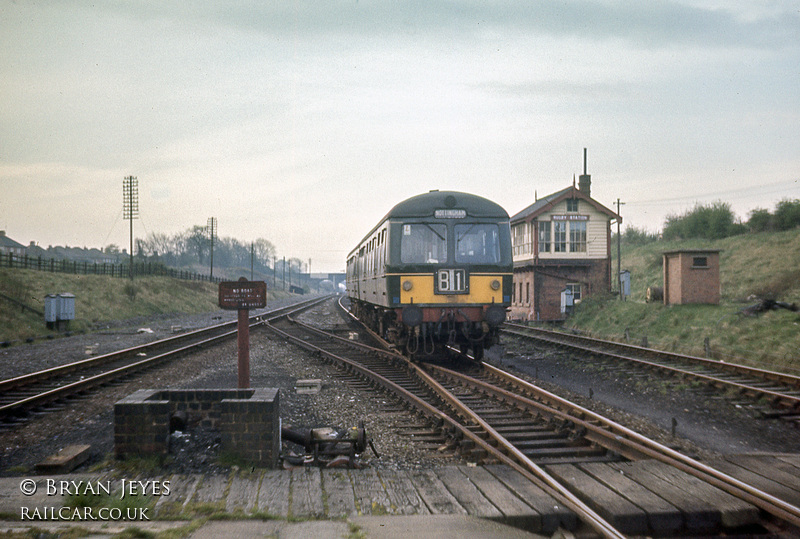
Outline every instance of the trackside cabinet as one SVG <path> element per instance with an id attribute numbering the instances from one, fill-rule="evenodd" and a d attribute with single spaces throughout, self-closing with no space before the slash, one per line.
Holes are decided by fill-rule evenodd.
<path id="1" fill-rule="evenodd" d="M 60 330 L 68 327 L 69 321 L 75 319 L 75 296 L 70 293 L 62 293 L 58 294 L 49 294 L 45 296 L 44 307 L 45 305 L 45 321 L 48 329 L 56 329 Z"/>

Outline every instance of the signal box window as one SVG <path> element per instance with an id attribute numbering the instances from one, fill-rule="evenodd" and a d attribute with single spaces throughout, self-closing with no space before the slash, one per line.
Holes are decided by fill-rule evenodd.
<path id="1" fill-rule="evenodd" d="M 566 288 L 572 291 L 573 297 L 573 302 L 576 303 L 580 302 L 582 295 L 581 296 L 582 287 L 580 283 L 567 283 Z"/>
<path id="2" fill-rule="evenodd" d="M 554 221 L 554 252 L 567 252 L 567 232 L 566 228 L 567 226 L 566 222 L 562 221 Z"/>
<path id="3" fill-rule="evenodd" d="M 546 253 L 550 252 L 551 240 L 551 221 L 543 221 L 539 223 L 539 253 Z"/>
<path id="4" fill-rule="evenodd" d="M 421 264 L 442 263 L 446 261 L 447 251 L 446 234 L 447 236 L 446 224 L 403 224 L 402 228 L 401 243 L 401 262 L 408 264 Z"/>
<path id="5" fill-rule="evenodd" d="M 697 268 L 707 268 L 708 266 L 708 261 L 707 257 L 693 257 L 692 267 Z"/>
<path id="6" fill-rule="evenodd" d="M 568 199 L 566 200 L 567 212 L 578 212 L 578 199 Z"/>
<path id="7" fill-rule="evenodd" d="M 463 224 L 454 226 L 456 245 L 456 251 L 455 255 L 457 263 L 495 264 L 500 262 L 499 227 L 494 224 Z"/>
<path id="8" fill-rule="evenodd" d="M 570 223 L 570 242 L 571 252 L 586 252 L 587 248 L 587 233 L 586 222 L 574 222 L 576 221 Z"/>

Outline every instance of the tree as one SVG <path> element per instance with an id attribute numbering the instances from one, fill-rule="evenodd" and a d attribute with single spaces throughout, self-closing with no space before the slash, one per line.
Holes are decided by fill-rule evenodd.
<path id="1" fill-rule="evenodd" d="M 774 230 L 774 224 L 773 217 L 767 209 L 760 209 L 751 210 L 747 224 L 751 232 L 762 232 Z"/>
<path id="2" fill-rule="evenodd" d="M 796 200 L 783 199 L 777 204 L 774 217 L 775 223 L 778 230 L 789 230 L 798 226 L 800 226 L 800 200 L 794 199 Z"/>
<path id="3" fill-rule="evenodd" d="M 273 259 L 276 253 L 274 245 L 264 238 L 259 238 L 253 242 L 254 256 L 258 264 L 264 269 L 271 267 L 270 263 Z"/>
<path id="4" fill-rule="evenodd" d="M 208 235 L 204 226 L 195 225 L 184 234 L 184 242 L 186 249 L 186 253 L 195 256 L 199 264 L 203 264 L 206 253 L 209 253 L 210 247 Z"/>

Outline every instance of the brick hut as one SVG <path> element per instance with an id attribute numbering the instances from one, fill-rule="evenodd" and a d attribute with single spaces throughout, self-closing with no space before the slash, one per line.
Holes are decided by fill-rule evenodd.
<path id="1" fill-rule="evenodd" d="M 686 249 L 663 252 L 663 275 L 664 287 L 663 298 L 664 304 L 718 304 L 721 296 L 719 250 Z"/>

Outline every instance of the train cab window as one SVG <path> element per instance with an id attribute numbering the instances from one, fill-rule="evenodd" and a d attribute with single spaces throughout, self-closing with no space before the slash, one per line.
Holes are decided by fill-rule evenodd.
<path id="1" fill-rule="evenodd" d="M 440 263 L 446 262 L 447 254 L 447 229 L 445 224 L 402 224 L 400 255 L 401 263 L 417 264 Z"/>
<path id="2" fill-rule="evenodd" d="M 456 246 L 456 263 L 476 263 L 495 264 L 500 262 L 500 252 L 499 227 L 495 224 L 461 224 L 454 227 Z"/>

